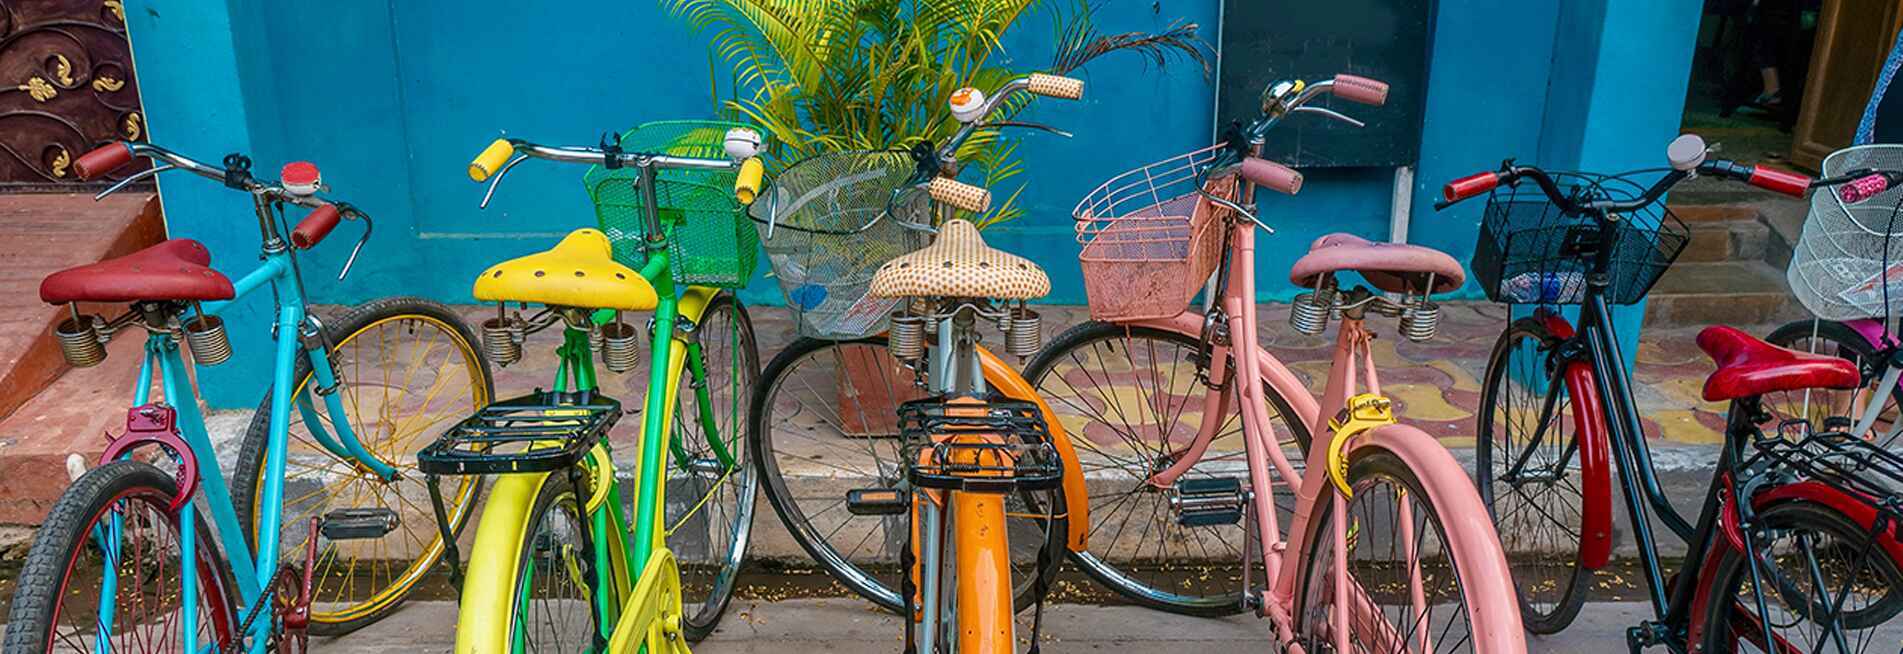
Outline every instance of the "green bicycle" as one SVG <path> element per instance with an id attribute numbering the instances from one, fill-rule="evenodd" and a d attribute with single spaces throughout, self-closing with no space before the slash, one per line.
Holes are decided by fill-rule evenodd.
<path id="1" fill-rule="evenodd" d="M 529 158 L 596 165 L 586 176 L 602 228 L 576 230 L 548 251 L 499 263 L 482 273 L 473 287 L 476 299 L 499 303 L 499 315 L 483 323 L 484 350 L 499 365 L 519 361 L 525 336 L 561 323 L 563 336 L 552 389 L 494 403 L 459 423 L 417 456 L 432 481 L 443 475 L 497 475 L 480 519 L 466 575 L 451 569 L 462 585 L 457 652 L 544 651 L 686 652 L 686 643 L 710 634 L 728 603 L 749 538 L 757 482 L 740 437 L 745 402 L 758 375 L 759 358 L 748 313 L 724 288 L 743 286 L 751 277 L 757 243 L 740 205 L 750 201 L 761 180 L 757 135 L 738 125 L 702 122 L 648 123 L 598 147 L 553 147 L 512 139 L 495 141 L 469 167 L 471 179 L 491 182 L 484 207 L 507 171 Z M 620 403 L 600 392 L 594 360 L 596 351 L 610 373 L 632 372 L 645 363 L 647 379 L 630 510 L 606 436 L 624 412 Z M 650 355 L 644 363 L 638 352 L 640 334 L 621 315 L 652 310 Z M 519 312 L 532 304 L 542 308 L 526 319 Z"/>

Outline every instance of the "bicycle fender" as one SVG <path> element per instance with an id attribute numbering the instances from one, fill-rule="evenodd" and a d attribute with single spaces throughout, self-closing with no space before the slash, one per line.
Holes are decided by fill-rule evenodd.
<path id="1" fill-rule="evenodd" d="M 1053 446 L 1057 450 L 1063 469 L 1062 483 L 1066 502 L 1067 528 L 1066 541 L 1068 549 L 1074 552 L 1086 552 L 1089 523 L 1088 493 L 1083 473 L 1072 442 L 1060 420 L 1046 419 L 1046 424 Z M 1056 415 L 1031 385 L 1016 370 L 993 353 L 981 346 L 976 348 L 986 382 L 1008 398 L 1035 403 L 1040 413 L 1045 416 Z"/>
<path id="2" fill-rule="evenodd" d="M 1807 501 L 1823 505 L 1844 515 L 1866 530 L 1874 531 L 1879 510 L 1869 502 L 1847 491 L 1816 480 L 1807 480 L 1768 488 L 1751 497 L 1753 506 L 1760 511 L 1779 503 L 1795 501 Z M 1903 542 L 1899 541 L 1898 530 L 1903 527 L 1893 520 L 1884 534 L 1878 534 L 1878 543 L 1893 560 L 1903 564 Z"/>
<path id="3" fill-rule="evenodd" d="M 1579 559 L 1582 569 L 1597 570 L 1607 565 L 1613 546 L 1613 521 L 1610 446 L 1602 400 L 1598 395 L 1594 371 L 1588 362 L 1576 361 L 1568 364 L 1563 381 L 1572 400 L 1573 416 L 1581 470 L 1581 538 Z M 1558 313 L 1541 309 L 1534 314 L 1552 336 L 1562 339 L 1570 338 L 1576 333 L 1571 324 Z"/>
<path id="4" fill-rule="evenodd" d="M 476 538 L 470 550 L 460 600 L 457 628 L 457 654 L 485 654 L 505 652 L 512 641 L 509 627 L 513 624 L 514 597 L 511 589 L 520 572 L 516 548 L 523 540 L 528 528 L 533 504 L 547 478 L 547 473 L 500 474 L 490 490 L 478 523 Z"/>
<path id="5" fill-rule="evenodd" d="M 1463 578 L 1473 580 L 1497 580 L 1504 592 L 1488 593 L 1483 582 L 1463 586 L 1464 597 L 1474 616 L 1473 625 L 1491 625 L 1487 632 L 1473 634 L 1476 651 L 1500 654 L 1525 652 L 1524 633 L 1516 595 L 1505 587 L 1512 575 L 1488 512 L 1465 469 L 1439 441 L 1417 428 L 1406 424 L 1393 424 L 1373 428 L 1355 440 L 1353 451 L 1374 447 L 1384 449 L 1399 458 L 1413 471 L 1439 513 L 1447 540 L 1465 545 L 1452 549 Z"/>
<path id="6" fill-rule="evenodd" d="M 680 317 L 697 325 L 701 322 L 707 308 L 719 293 L 719 289 L 701 286 L 688 286 L 682 293 L 677 305 L 677 310 Z"/>

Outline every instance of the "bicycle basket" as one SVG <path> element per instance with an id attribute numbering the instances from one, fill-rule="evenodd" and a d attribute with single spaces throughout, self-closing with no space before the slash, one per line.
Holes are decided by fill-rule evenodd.
<path id="1" fill-rule="evenodd" d="M 882 331 L 897 300 L 872 297 L 869 290 L 872 277 L 884 262 L 929 245 L 929 199 L 924 193 L 906 190 L 895 203 L 893 193 L 907 184 L 917 168 L 911 154 L 901 151 L 856 151 L 821 155 L 798 162 L 777 176 L 749 210 L 777 281 L 794 315 L 799 334 L 810 337 L 843 340 L 873 335 Z"/>
<path id="2" fill-rule="evenodd" d="M 655 194 L 660 223 L 668 232 L 669 262 L 675 283 L 734 288 L 744 287 L 750 280 L 757 262 L 757 238 L 732 195 L 737 171 L 731 170 L 656 169 Z M 583 181 L 593 201 L 601 229 L 611 241 L 615 260 L 638 271 L 645 262 L 646 210 L 637 167 L 610 169 L 596 165 L 585 172 Z M 621 146 L 625 151 L 702 158 L 725 158 L 724 139 L 729 128 L 752 128 L 738 123 L 711 121 L 662 121 L 642 124 L 621 135 Z"/>
<path id="3" fill-rule="evenodd" d="M 1609 247 L 1611 251 L 1610 281 L 1604 297 L 1610 304 L 1631 304 L 1640 301 L 1690 242 L 1687 227 L 1659 202 L 1633 213 L 1620 215 L 1609 243 L 1601 243 L 1600 227 L 1592 216 L 1566 214 L 1529 181 L 1520 188 L 1500 186 L 1491 193 L 1471 263 L 1475 278 L 1490 300 L 1500 303 L 1562 305 L 1581 303 L 1595 255 Z M 1636 184 L 1621 178 L 1573 173 L 1553 173 L 1562 191 L 1574 198 L 1630 199 L 1643 192 Z"/>
<path id="4" fill-rule="evenodd" d="M 1105 182 L 1085 196 L 1073 211 L 1077 241 L 1083 246 L 1079 255 L 1091 317 L 1100 320 L 1134 320 L 1172 317 L 1185 310 L 1220 262 L 1224 221 L 1215 220 L 1231 212 L 1196 193 L 1198 171 L 1207 166 L 1227 145 L 1219 144 L 1128 171 Z M 1206 192 L 1233 200 L 1238 188 L 1234 175 L 1208 180 Z"/>
<path id="5" fill-rule="evenodd" d="M 1859 203 L 1846 205 L 1836 193 L 1823 191 L 1812 194 L 1810 210 L 1793 253 L 1787 276 L 1792 291 L 1805 307 L 1822 319 L 1845 320 L 1891 315 L 1903 308 L 1903 286 L 1885 288 L 1903 277 L 1903 217 L 1894 213 L 1903 199 L 1903 189 L 1893 187 Z M 1826 178 L 1861 169 L 1903 170 L 1903 145 L 1864 145 L 1840 150 L 1825 157 L 1821 170 Z"/>

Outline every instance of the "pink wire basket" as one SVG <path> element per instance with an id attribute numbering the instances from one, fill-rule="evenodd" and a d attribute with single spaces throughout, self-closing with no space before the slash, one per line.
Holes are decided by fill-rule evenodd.
<path id="1" fill-rule="evenodd" d="M 1107 181 L 1085 196 L 1074 210 L 1076 238 L 1083 247 L 1079 255 L 1091 316 L 1097 320 L 1120 321 L 1166 318 L 1184 312 L 1220 263 L 1223 219 L 1230 211 L 1195 193 L 1198 175 L 1226 145 L 1219 144 L 1128 171 Z M 1237 184 L 1234 174 L 1208 180 L 1206 191 L 1219 197 L 1234 198 Z"/>

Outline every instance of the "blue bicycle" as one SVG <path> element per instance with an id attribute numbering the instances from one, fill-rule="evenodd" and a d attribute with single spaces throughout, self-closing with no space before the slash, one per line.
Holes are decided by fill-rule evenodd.
<path id="1" fill-rule="evenodd" d="M 459 477 L 445 490 L 416 470 L 413 453 L 449 423 L 489 403 L 494 390 L 489 371 L 468 328 L 448 307 L 414 298 L 385 298 L 352 309 L 327 325 L 309 311 L 296 252 L 316 246 L 344 219 L 360 219 L 367 226 L 338 277 L 345 277 L 370 233 L 368 216 L 345 203 L 326 200 L 317 168 L 302 162 L 286 165 L 279 182 L 253 176 L 250 159 L 233 153 L 218 166 L 192 160 L 152 144 L 109 143 L 74 162 L 82 179 L 95 179 L 144 156 L 155 164 L 108 187 L 99 198 L 165 171 L 185 170 L 252 196 L 262 241 L 261 266 L 234 282 L 210 267 L 210 253 L 196 240 L 172 239 L 123 257 L 54 273 L 41 283 L 42 300 L 72 307 L 72 317 L 55 328 L 63 353 L 74 366 L 95 365 L 105 358 L 107 337 L 128 328 L 146 331 L 144 359 L 124 433 L 112 438 L 97 466 L 77 478 L 56 503 L 30 548 L 3 641 L 5 652 L 251 652 L 301 650 L 306 635 L 349 632 L 386 615 L 423 581 L 446 551 L 438 520 L 456 532 L 472 511 L 480 477 Z M 271 389 L 242 441 L 236 473 L 228 487 L 187 373 L 183 348 L 196 366 L 219 365 L 234 356 L 220 313 L 238 298 L 267 291 L 275 300 Z M 83 315 L 78 304 L 130 306 L 118 317 Z M 311 210 L 294 228 L 283 217 L 287 205 Z M 163 396 L 150 397 L 155 381 Z"/>

